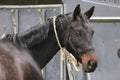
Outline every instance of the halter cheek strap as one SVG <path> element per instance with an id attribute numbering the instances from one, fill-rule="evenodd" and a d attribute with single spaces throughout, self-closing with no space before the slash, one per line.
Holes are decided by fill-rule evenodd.
<path id="1" fill-rule="evenodd" d="M 79 59 L 80 63 L 82 63 L 82 61 L 81 57 L 78 56 L 80 56 L 79 53 L 75 52 L 77 53 L 73 53 L 73 57 L 74 55 L 78 62 Z M 68 42 L 71 48 L 75 51 L 77 51 L 73 44 L 72 44 L 71 40 L 66 41 Z"/>

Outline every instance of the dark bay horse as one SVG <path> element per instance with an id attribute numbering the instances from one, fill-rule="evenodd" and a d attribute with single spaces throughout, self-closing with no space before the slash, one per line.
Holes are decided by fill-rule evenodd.
<path id="1" fill-rule="evenodd" d="M 54 31 L 53 26 L 53 18 L 49 18 L 43 25 L 39 24 L 26 31 L 26 32 L 14 35 L 15 34 L 6 34 L 0 41 L 0 80 L 42 80 L 41 70 L 53 57 L 60 49 L 57 42 Z M 59 40 L 61 45 L 66 48 L 69 52 L 71 52 L 78 62 L 82 63 L 84 71 L 87 72 L 94 72 L 97 66 L 97 59 L 95 55 L 95 51 L 93 46 L 92 44 L 92 40 L 94 32 L 90 26 L 89 24 L 89 20 L 92 15 L 94 11 L 94 6 L 87 11 L 83 14 L 81 12 L 80 5 L 77 5 L 75 9 L 72 13 L 66 14 L 62 14 L 58 16 L 57 17 L 55 22 L 56 24 L 56 28 L 58 35 Z"/>

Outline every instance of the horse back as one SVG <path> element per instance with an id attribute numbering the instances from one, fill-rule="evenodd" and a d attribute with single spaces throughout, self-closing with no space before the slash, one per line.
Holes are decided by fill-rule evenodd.
<path id="1" fill-rule="evenodd" d="M 0 41 L 0 80 L 43 80 L 42 77 L 40 70 L 40 69 L 35 62 L 29 53 L 30 52 L 25 49 L 23 49 L 14 45 L 14 44 L 8 41 L 9 42 Z"/>

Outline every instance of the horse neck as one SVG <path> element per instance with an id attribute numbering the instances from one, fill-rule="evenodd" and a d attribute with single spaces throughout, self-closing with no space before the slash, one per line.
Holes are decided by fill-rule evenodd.
<path id="1" fill-rule="evenodd" d="M 40 66 L 42 68 L 48 63 L 59 50 L 60 49 L 56 40 L 56 39 L 53 27 L 53 23 L 51 22 L 47 23 L 47 24 L 42 26 L 42 27 L 46 27 L 46 26 L 50 28 L 38 28 L 40 27 L 36 28 L 35 30 L 38 29 L 37 30 L 41 29 L 40 30 L 44 29 L 42 30 L 47 31 L 49 32 L 47 33 L 42 32 L 44 33 L 40 33 L 45 35 L 43 36 L 38 35 L 40 34 L 39 31 L 37 32 L 39 33 L 34 33 L 34 36 L 36 35 L 36 39 L 35 37 L 32 37 L 33 36 L 28 34 L 32 34 L 34 30 L 31 31 L 32 32 L 27 32 L 23 34 L 21 35 L 23 36 L 20 35 L 22 41 L 27 45 L 28 49 L 33 57 Z M 60 30 L 61 24 L 58 22 L 56 23 L 57 27 L 56 25 L 57 30 Z M 59 36 L 60 40 L 61 44 L 62 43 L 62 39 L 64 38 L 60 38 L 62 36 Z M 63 33 L 64 32 L 60 32 L 63 30 L 59 31 L 58 32 L 59 35 Z M 32 40 L 34 41 L 29 41 Z M 44 40 L 41 40 L 42 39 Z"/>
<path id="2" fill-rule="evenodd" d="M 30 50 L 33 57 L 40 66 L 42 68 L 48 63 L 59 50 L 58 43 L 57 45 L 56 41 L 54 37 L 48 37 L 47 40 L 46 39 L 43 43 L 39 43 L 38 45 L 32 47 L 32 50 L 30 47 L 29 50 Z"/>

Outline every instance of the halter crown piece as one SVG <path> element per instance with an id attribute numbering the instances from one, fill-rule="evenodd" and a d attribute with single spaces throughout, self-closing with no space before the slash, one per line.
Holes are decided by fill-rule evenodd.
<path id="1" fill-rule="evenodd" d="M 56 39 L 59 46 L 61 50 L 61 54 L 62 52 L 61 56 L 62 54 L 61 59 L 63 61 L 64 61 L 65 55 L 66 54 L 69 60 L 70 60 L 74 67 L 76 71 L 80 71 L 82 68 L 82 66 L 80 62 L 77 62 L 77 61 L 74 56 L 63 47 L 61 46 L 58 36 L 56 29 L 56 23 L 55 25 L 56 16 L 53 16 L 53 25 Z"/>

